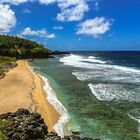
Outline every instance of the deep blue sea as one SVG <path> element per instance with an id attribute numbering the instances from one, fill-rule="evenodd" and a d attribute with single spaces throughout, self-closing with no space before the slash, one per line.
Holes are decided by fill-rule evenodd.
<path id="1" fill-rule="evenodd" d="M 140 52 L 93 52 L 73 52 L 69 55 L 65 55 L 55 56 L 55 58 L 34 60 L 34 61 L 31 65 L 33 66 L 34 70 L 44 77 L 44 80 L 46 80 L 46 85 L 44 88 L 49 94 L 49 101 L 54 105 L 57 110 L 62 116 L 59 121 L 54 128 L 60 135 L 64 135 L 62 133 L 68 134 L 72 131 L 80 131 L 81 135 L 88 136 L 94 138 L 100 138 L 103 140 L 140 140 Z"/>

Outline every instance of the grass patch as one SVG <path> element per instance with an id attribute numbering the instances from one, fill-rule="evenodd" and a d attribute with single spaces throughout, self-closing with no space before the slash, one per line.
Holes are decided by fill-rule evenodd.
<path id="1" fill-rule="evenodd" d="M 4 140 L 5 136 L 1 131 L 0 134 L 0 140 Z"/>
<path id="2" fill-rule="evenodd" d="M 10 68 L 14 67 L 16 63 L 16 58 L 6 57 L 0 56 L 0 76 L 4 77 L 3 76 L 5 75 L 3 75 L 5 71 L 6 71 Z"/>
<path id="3" fill-rule="evenodd" d="M 4 140 L 5 136 L 1 131 L 1 128 L 0 130 L 0 140 Z M 0 118 L 0 129 L 4 124 L 4 123 Z"/>
<path id="4" fill-rule="evenodd" d="M 0 65 L 7 64 L 12 62 L 16 62 L 16 58 L 6 57 L 0 56 Z"/>

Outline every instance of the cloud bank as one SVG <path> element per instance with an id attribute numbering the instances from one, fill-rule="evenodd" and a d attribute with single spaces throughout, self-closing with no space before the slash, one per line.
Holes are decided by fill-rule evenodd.
<path id="1" fill-rule="evenodd" d="M 0 33 L 4 33 L 9 32 L 11 28 L 13 28 L 16 24 L 16 19 L 14 11 L 11 10 L 9 6 L 10 5 L 6 5 L 0 4 Z"/>

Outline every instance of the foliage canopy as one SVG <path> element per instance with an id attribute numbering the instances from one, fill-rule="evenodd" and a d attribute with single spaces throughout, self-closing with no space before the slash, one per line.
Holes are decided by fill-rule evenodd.
<path id="1" fill-rule="evenodd" d="M 43 47 L 44 46 L 33 41 L 28 40 L 23 38 L 20 38 L 16 36 L 2 35 L 0 35 L 0 55 L 5 56 L 7 56 L 19 58 L 44 58 L 49 56 L 49 52 L 48 49 Z"/>

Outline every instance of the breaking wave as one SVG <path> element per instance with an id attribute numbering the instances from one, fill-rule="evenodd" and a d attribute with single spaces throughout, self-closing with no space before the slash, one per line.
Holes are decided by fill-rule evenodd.
<path id="1" fill-rule="evenodd" d="M 57 123 L 56 125 L 55 123 L 54 129 L 57 133 L 59 136 L 64 137 L 64 132 L 63 128 L 65 124 L 69 121 L 69 117 L 68 113 L 66 109 L 60 101 L 58 100 L 54 91 L 49 84 L 49 83 L 48 79 L 40 75 L 40 76 L 43 80 L 45 82 L 44 89 L 46 91 L 47 95 L 47 99 L 49 102 L 49 103 L 53 105 L 53 106 L 61 116 L 60 117 Z"/>
<path id="2" fill-rule="evenodd" d="M 123 85 L 117 84 L 93 84 L 92 83 L 88 84 L 88 85 L 92 93 L 95 95 L 98 100 L 105 101 L 121 101 L 119 100 L 124 101 L 122 100 L 127 101 L 125 100 L 130 101 L 140 102 L 140 94 L 137 94 L 138 90 L 140 91 L 140 87 L 139 89 L 131 90 L 133 91 L 128 91 Z"/>
<path id="3" fill-rule="evenodd" d="M 140 70 L 134 68 L 122 66 L 111 64 L 107 61 L 106 61 L 101 58 L 93 56 L 84 56 L 72 54 L 71 55 L 65 56 L 58 61 L 65 63 L 63 64 L 68 65 L 79 69 L 74 69 L 72 73 L 78 80 L 83 81 L 89 81 L 88 85 L 91 91 L 96 97 L 98 99 L 104 101 L 109 101 L 116 100 L 114 101 L 122 100 L 126 100 L 140 102 L 140 94 L 137 94 L 140 92 L 140 88 L 137 88 L 133 87 L 131 91 L 130 89 L 128 90 L 125 86 L 124 88 L 124 84 L 128 86 L 129 88 L 129 85 L 140 85 Z M 96 80 L 96 84 L 93 84 L 93 80 L 95 82 Z"/>

